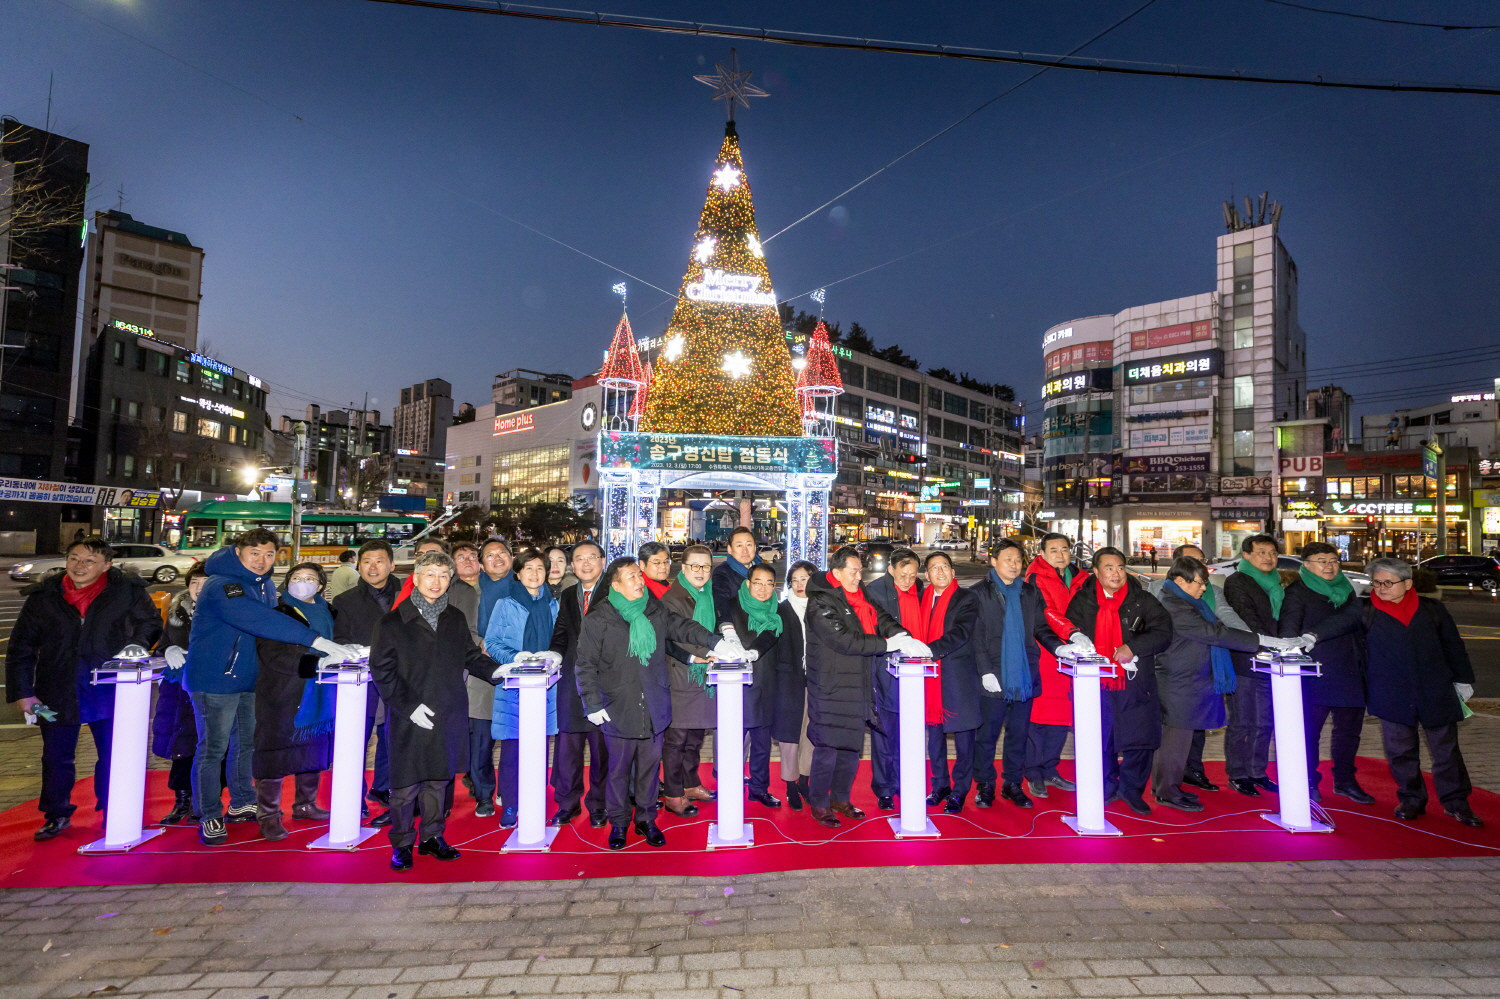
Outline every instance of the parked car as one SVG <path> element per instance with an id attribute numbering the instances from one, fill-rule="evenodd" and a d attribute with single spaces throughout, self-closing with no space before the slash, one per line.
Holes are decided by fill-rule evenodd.
<path id="1" fill-rule="evenodd" d="M 133 572 L 146 579 L 159 583 L 169 583 L 175 580 L 200 559 L 193 556 L 179 553 L 170 548 L 149 544 L 122 544 L 113 544 L 114 564 L 119 568 Z M 16 581 L 28 582 L 64 568 L 65 556 L 58 555 L 22 561 L 12 567 L 9 577 Z"/>
<path id="2" fill-rule="evenodd" d="M 890 557 L 896 547 L 888 543 L 866 542 L 861 545 L 862 574 L 861 578 L 863 582 L 869 582 L 886 574 L 888 570 Z"/>
<path id="3" fill-rule="evenodd" d="M 1345 570 L 1344 575 L 1350 582 L 1356 596 L 1366 596 L 1372 587 L 1369 575 L 1360 571 Z M 1226 578 L 1236 572 L 1239 558 L 1218 562 L 1209 566 L 1211 576 L 1217 577 L 1216 583 L 1221 586 Z M 1278 555 L 1278 570 L 1298 572 L 1302 565 L 1301 559 L 1287 555 Z"/>
<path id="4" fill-rule="evenodd" d="M 1418 568 L 1430 570 L 1436 574 L 1438 585 L 1462 586 L 1473 585 L 1489 591 L 1500 589 L 1500 565 L 1494 557 L 1469 555 L 1447 555 L 1430 558 L 1417 563 Z"/>

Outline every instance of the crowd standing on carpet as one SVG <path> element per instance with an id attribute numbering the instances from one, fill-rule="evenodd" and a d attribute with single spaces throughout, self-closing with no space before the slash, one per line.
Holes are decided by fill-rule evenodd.
<path id="1" fill-rule="evenodd" d="M 1203 768 L 1204 732 L 1224 727 L 1227 783 L 1252 798 L 1279 790 L 1267 771 L 1272 724 L 1269 676 L 1251 668 L 1258 650 L 1309 651 L 1322 673 L 1302 680 L 1311 797 L 1321 801 L 1320 734 L 1332 722 L 1332 792 L 1364 805 L 1375 801 L 1357 782 L 1355 758 L 1366 711 L 1378 718 L 1403 821 L 1419 818 L 1430 800 L 1419 762 L 1419 739 L 1426 736 L 1438 802 L 1457 822 L 1478 827 L 1457 734 L 1474 677 L 1463 643 L 1443 603 L 1417 596 L 1409 564 L 1390 558 L 1370 562 L 1371 595 L 1357 598 L 1330 544 L 1307 545 L 1295 579 L 1278 570 L 1275 538 L 1252 536 L 1222 588 L 1212 579 L 1200 548 L 1180 546 L 1163 578 L 1144 584 L 1114 547 L 1094 551 L 1090 572 L 1075 565 L 1068 537 L 1046 534 L 1031 564 L 1019 539 L 995 542 L 984 579 L 963 588 L 948 553 L 895 550 L 887 574 L 866 584 L 856 548 L 835 550 L 825 571 L 803 560 L 788 566 L 781 587 L 748 528 L 736 528 L 717 567 L 709 547 L 688 545 L 675 574 L 671 551 L 655 541 L 608 564 L 594 541 L 513 552 L 508 542 L 423 540 L 403 581 L 388 543 L 370 540 L 332 571 L 307 561 L 272 579 L 279 539 L 267 529 L 250 530 L 194 568 L 162 617 L 141 580 L 112 566 L 112 549 L 96 537 L 73 543 L 63 572 L 29 586 L 7 651 L 7 694 L 42 726 L 42 841 L 70 825 L 77 741 L 86 724 L 98 750 L 94 787 L 99 812 L 106 806 L 113 700 L 90 672 L 112 658 L 158 650 L 168 663 L 153 719 L 151 750 L 169 761 L 174 804 L 161 823 L 195 822 L 204 845 L 227 843 L 226 823 L 256 822 L 265 840 L 285 839 L 284 782 L 292 777 L 292 820 L 327 821 L 317 793 L 332 756 L 333 688 L 315 681 L 317 666 L 369 659 L 365 741 L 377 740 L 364 817 L 389 833 L 393 869 L 410 870 L 414 852 L 448 861 L 460 855 L 443 837 L 459 773 L 478 815 L 517 825 L 519 694 L 498 684 L 503 667 L 520 659 L 549 660 L 561 675 L 546 697 L 555 827 L 584 817 L 620 850 L 632 829 L 652 847 L 665 844 L 657 809 L 688 818 L 717 796 L 700 778 L 707 735 L 718 723 L 709 667 L 718 659 L 750 663 L 744 705 L 749 800 L 773 810 L 772 745 L 778 746 L 785 804 L 831 829 L 866 815 L 851 799 L 868 738 L 872 792 L 879 810 L 897 807 L 900 703 L 885 663 L 892 653 L 938 661 L 924 688 L 930 793 L 925 804 L 950 814 L 1003 801 L 1026 810 L 1053 788 L 1074 790 L 1058 767 L 1073 720 L 1070 680 L 1059 671 L 1059 657 L 1101 654 L 1119 668 L 1102 682 L 1101 713 L 1106 798 L 1148 815 L 1152 805 L 1201 812 L 1201 793 L 1220 790 Z"/>

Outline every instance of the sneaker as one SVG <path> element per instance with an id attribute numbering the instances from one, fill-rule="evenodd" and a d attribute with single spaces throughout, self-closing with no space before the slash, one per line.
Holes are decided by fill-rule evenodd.
<path id="1" fill-rule="evenodd" d="M 477 803 L 475 807 L 475 815 L 478 817 L 492 817 L 495 813 L 494 801 L 481 799 Z"/>
<path id="2" fill-rule="evenodd" d="M 224 821 L 228 823 L 244 823 L 257 821 L 257 807 L 254 803 L 229 807 L 226 811 Z"/>
<path id="3" fill-rule="evenodd" d="M 220 818 L 205 818 L 200 822 L 198 834 L 201 843 L 206 846 L 221 846 L 227 843 L 227 831 L 224 820 Z"/>

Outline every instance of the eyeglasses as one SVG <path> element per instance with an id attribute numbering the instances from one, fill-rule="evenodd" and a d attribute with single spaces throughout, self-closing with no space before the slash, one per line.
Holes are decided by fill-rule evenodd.
<path id="1" fill-rule="evenodd" d="M 685 563 L 684 567 L 685 569 L 706 570 L 711 570 L 713 566 L 709 563 Z"/>
<path id="2" fill-rule="evenodd" d="M 582 562 L 589 563 L 599 561 L 601 560 L 601 556 L 597 555 L 587 556 L 589 555 L 577 555 L 573 558 L 574 563 Z"/>
<path id="3" fill-rule="evenodd" d="M 1398 586 L 1403 583 L 1408 582 L 1408 580 L 1397 579 L 1388 581 L 1382 580 L 1372 580 L 1371 584 L 1373 588 L 1386 589 Z"/>

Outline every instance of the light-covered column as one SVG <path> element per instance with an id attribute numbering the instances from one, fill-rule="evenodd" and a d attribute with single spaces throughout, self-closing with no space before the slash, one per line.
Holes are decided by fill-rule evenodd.
<path id="1" fill-rule="evenodd" d="M 600 493 L 602 537 L 606 562 L 634 553 L 632 524 L 633 510 L 631 499 L 631 470 L 600 469 Z"/>
<path id="2" fill-rule="evenodd" d="M 807 541 L 808 491 L 797 485 L 789 485 L 785 492 L 787 511 L 787 543 L 786 562 L 788 566 L 799 560 L 807 559 Z"/>

